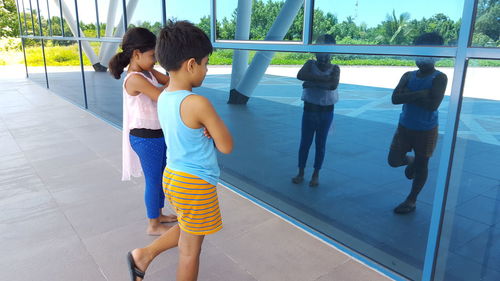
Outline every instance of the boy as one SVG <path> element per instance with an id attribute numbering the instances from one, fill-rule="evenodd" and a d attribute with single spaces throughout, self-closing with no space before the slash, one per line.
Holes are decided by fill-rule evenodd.
<path id="1" fill-rule="evenodd" d="M 401 78 L 399 83 L 393 92 L 392 99 L 393 104 L 403 104 L 399 120 L 399 124 L 392 141 L 388 158 L 388 162 L 391 167 L 398 167 L 406 165 L 405 174 L 407 178 L 413 180 L 411 192 L 404 201 L 393 210 L 398 214 L 406 214 L 414 211 L 416 207 L 416 200 L 419 193 L 425 184 L 428 174 L 428 163 L 436 145 L 438 133 L 438 108 L 442 101 L 447 84 L 447 76 L 434 68 L 436 59 L 424 57 L 415 59 L 418 70 L 405 73 Z M 415 41 L 415 45 L 443 45 L 443 38 L 438 34 L 434 32 L 420 35 Z M 414 157 L 406 154 L 412 150 L 416 153 Z"/>
<path id="2" fill-rule="evenodd" d="M 207 71 L 208 56 L 213 50 L 209 39 L 204 32 L 187 21 L 169 22 L 160 32 L 156 48 L 157 61 L 170 74 L 170 83 L 158 100 L 158 117 L 164 133 L 167 147 L 167 162 L 163 177 L 163 186 L 166 197 L 170 202 L 177 214 L 179 222 L 147 247 L 135 249 L 128 253 L 128 263 L 132 281 L 142 280 L 146 269 L 155 257 L 164 251 L 179 245 L 179 259 L 176 280 L 189 281 L 197 280 L 202 243 L 205 235 L 217 232 L 222 228 L 222 223 L 216 189 L 219 173 L 215 149 L 227 154 L 231 152 L 233 145 L 232 138 L 224 123 L 217 114 L 209 100 L 202 96 L 192 93 L 192 88 L 201 86 Z"/>
<path id="3" fill-rule="evenodd" d="M 319 185 L 319 172 L 322 166 L 326 149 L 327 136 L 333 120 L 334 105 L 338 100 L 337 88 L 339 83 L 340 69 L 338 66 L 331 63 L 332 56 L 327 53 L 316 53 L 316 60 L 308 60 L 300 70 L 297 75 L 298 79 L 303 81 L 303 88 L 302 99 L 304 102 L 304 106 L 302 119 L 301 136 L 298 159 L 298 165 L 299 171 L 297 175 L 291 179 L 293 183 L 298 184 L 302 182 L 304 178 L 304 171 L 306 164 L 310 147 L 314 138 L 316 147 L 315 152 L 314 171 L 309 184 L 312 188 Z M 317 44 L 336 44 L 335 39 L 329 34 L 320 35 L 316 40 Z"/>

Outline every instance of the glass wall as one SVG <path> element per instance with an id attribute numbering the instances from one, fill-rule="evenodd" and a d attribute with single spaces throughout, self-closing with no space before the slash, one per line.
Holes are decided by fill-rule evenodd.
<path id="1" fill-rule="evenodd" d="M 259 40 L 282 41 L 302 41 L 304 12 L 303 5 L 304 0 L 299 0 L 281 1 L 277 0 L 263 1 L 248 1 L 248 3 L 243 3 L 246 1 L 218 0 L 216 7 L 216 17 L 217 21 L 216 30 L 216 38 L 220 40 Z M 240 19 L 237 18 L 240 14 Z"/>
<path id="2" fill-rule="evenodd" d="M 499 93 L 500 85 L 498 78 L 500 74 L 500 61 L 484 60 L 472 60 L 468 68 L 464 91 L 456 144 L 446 206 L 446 210 L 441 238 L 436 280 L 500 280 L 500 172 L 500 118 L 498 114 L 500 110 L 500 97 Z"/>
<path id="3" fill-rule="evenodd" d="M 396 0 L 376 1 L 363 1 L 353 0 L 341 1 L 315 0 L 314 13 L 313 39 L 322 34 L 327 33 L 335 35 L 338 44 L 401 45 L 414 45 L 413 39 L 420 34 L 428 32 L 437 32 L 443 36 L 445 45 L 452 46 L 457 44 L 458 35 L 464 0 L 454 0 L 434 1 L 430 0 L 418 1 L 400 1 Z"/>
<path id="4" fill-rule="evenodd" d="M 499 206 L 498 147 L 500 140 L 498 109 L 499 68 L 500 49 L 479 47 L 498 47 L 498 1 L 478 0 L 476 11 L 464 0 L 405 2 L 389 0 L 384 2 L 276 0 L 236 1 L 218 0 L 213 2 L 216 19 L 216 49 L 210 58 L 209 72 L 204 84 L 194 91 L 209 98 L 230 128 L 235 140 L 235 148 L 232 154 L 219 156 L 222 181 L 277 209 L 311 229 L 325 235 L 332 244 L 338 243 L 352 249 L 354 255 L 396 279 L 427 280 L 425 267 L 436 262 L 434 280 L 499 280 Z M 122 123 L 122 79 L 116 80 L 106 71 L 110 59 L 118 50 L 124 31 L 123 7 L 127 6 L 127 27 L 142 26 L 158 33 L 165 19 L 192 21 L 208 34 L 211 30 L 211 2 L 204 0 L 189 1 L 157 0 L 151 1 L 117 0 L 76 1 L 18 0 L 29 77 L 61 96 L 118 126 Z M 310 97 L 303 84 L 308 72 L 298 73 L 306 64 L 334 73 L 333 68 L 318 65 L 327 47 L 315 45 L 317 36 L 331 34 L 337 43 L 331 62 L 339 67 L 339 80 L 326 88 L 329 100 L 325 110 L 311 112 Z M 461 94 L 461 76 L 454 73 L 468 60 L 456 142 L 448 187 L 440 184 L 449 165 L 443 143 L 455 118 L 452 114 L 458 105 L 452 102 Z M 437 129 L 415 134 L 400 128 L 403 106 L 428 110 Z M 436 210 L 435 195 L 444 188 L 448 190 L 437 259 L 430 257 L 427 243 L 436 224 L 431 222 Z M 418 35 L 434 31 L 443 37 L 442 45 L 422 49 L 412 47 Z M 473 16 L 470 48 L 458 36 L 464 15 Z M 227 104 L 229 93 L 235 89 L 248 98 L 246 105 Z M 312 25 L 304 27 L 304 5 L 315 3 L 311 13 Z M 434 64 L 439 72 L 417 71 L 416 61 L 422 66 Z M 90 37 L 91 41 L 69 38 L 77 35 L 76 18 L 78 14 L 81 36 Z M 313 44 L 305 45 L 302 41 L 310 29 Z M 299 166 L 305 166 L 303 179 L 299 175 Z M 316 129 L 314 139 L 310 134 L 313 123 Z M 34 38 L 40 34 L 59 38 Z M 315 165 L 319 176 L 312 181 Z M 409 212 L 401 215 L 401 207 Z"/>

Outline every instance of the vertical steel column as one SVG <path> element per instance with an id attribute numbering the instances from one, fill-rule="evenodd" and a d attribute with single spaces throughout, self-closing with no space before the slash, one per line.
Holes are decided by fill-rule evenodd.
<path id="1" fill-rule="evenodd" d="M 162 26 L 165 27 L 167 23 L 167 19 L 166 6 L 166 0 L 161 0 L 162 2 Z"/>
<path id="2" fill-rule="evenodd" d="M 234 40 L 249 40 L 252 3 L 252 1 L 244 0 L 239 0 L 238 2 L 236 24 L 235 36 Z M 247 50 L 233 50 L 233 56 L 232 71 L 230 89 L 235 89 L 239 83 L 245 72 L 248 66 L 248 60 L 249 54 Z"/>
<path id="3" fill-rule="evenodd" d="M 49 32 L 50 36 L 53 36 L 53 32 L 51 22 L 51 18 L 50 11 L 49 2 L 50 1 L 46 0 L 47 9 L 48 13 L 48 18 Z"/>
<path id="4" fill-rule="evenodd" d="M 309 45 L 312 43 L 312 35 L 314 11 L 314 0 L 305 0 L 304 7 L 304 14 L 303 35 L 303 43 Z"/>
<path id="5" fill-rule="evenodd" d="M 25 9 L 24 0 L 20 0 L 22 1 L 22 7 L 24 19 L 24 27 L 25 25 L 24 31 L 26 34 L 27 36 L 28 32 L 27 21 Z"/>
<path id="6" fill-rule="evenodd" d="M 422 278 L 423 281 L 430 281 L 434 279 L 435 272 L 439 250 L 440 238 L 442 230 L 442 225 L 445 213 L 448 187 L 451 174 L 456 136 L 459 123 L 464 81 L 465 79 L 468 59 L 466 55 L 467 51 L 472 35 L 473 20 L 476 0 L 465 0 L 459 37 L 450 99 L 447 120 L 440 158 L 436 188 L 434 199 L 427 245 Z"/>
<path id="7" fill-rule="evenodd" d="M 18 0 L 16 0 L 16 7 L 18 15 L 19 27 L 19 31 L 21 37 L 23 34 L 23 30 L 21 20 L 20 9 Z M 28 72 L 26 56 L 25 48 L 24 39 L 23 37 L 19 38 L 21 39 L 22 46 L 24 59 L 25 65 L 26 78 L 28 78 Z"/>
<path id="8" fill-rule="evenodd" d="M 211 0 L 210 3 L 211 14 L 210 23 L 210 39 L 213 44 L 216 40 L 216 0 Z"/>
<path id="9" fill-rule="evenodd" d="M 65 37 L 64 24 L 62 8 L 62 5 L 61 0 L 58 0 L 59 6 L 60 17 L 61 33 L 62 36 Z"/>
<path id="10" fill-rule="evenodd" d="M 108 8 L 106 23 L 105 33 L 105 37 L 109 37 L 113 36 L 113 33 L 115 25 L 114 23 L 117 10 L 118 0 L 110 0 Z M 109 45 L 112 43 L 104 42 L 101 45 L 99 52 L 99 56 L 98 58 L 100 62 L 102 65 L 106 66 L 108 65 L 108 61 L 103 61 L 104 54 L 106 54 L 109 47 Z"/>
<path id="11" fill-rule="evenodd" d="M 96 13 L 97 29 L 97 38 L 100 38 L 100 26 L 99 13 L 98 2 L 99 1 L 95 0 Z"/>
<path id="12" fill-rule="evenodd" d="M 46 61 L 44 46 L 44 39 L 41 39 L 42 55 L 44 64 L 44 68 L 46 83 L 46 87 L 49 88 L 49 84 L 47 68 Z M 37 0 L 38 17 L 38 19 L 40 30 L 40 36 L 43 36 L 42 23 L 41 19 L 40 12 L 39 0 Z"/>
<path id="13" fill-rule="evenodd" d="M 32 29 L 33 35 L 35 35 L 36 37 L 35 28 L 34 21 L 33 12 L 31 0 L 29 0 L 30 8 L 30 12 L 32 24 Z"/>
<path id="14" fill-rule="evenodd" d="M 86 90 L 86 83 L 84 69 L 83 57 L 82 50 L 82 46 L 81 39 L 78 39 L 79 50 L 79 54 L 81 70 L 84 98 L 84 105 L 85 109 L 88 109 L 88 104 Z M 78 5 L 77 0 L 74 0 L 75 4 L 75 8 L 77 27 L 77 37 L 81 37 L 79 22 L 79 16 Z"/>
<path id="15" fill-rule="evenodd" d="M 122 0 L 123 14 L 123 26 L 125 33 L 128 28 L 127 11 L 127 7 L 126 0 Z"/>

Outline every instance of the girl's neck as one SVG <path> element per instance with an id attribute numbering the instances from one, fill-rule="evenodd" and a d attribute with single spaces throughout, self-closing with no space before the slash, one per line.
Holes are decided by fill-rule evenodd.
<path id="1" fill-rule="evenodd" d="M 133 62 L 132 61 L 129 65 L 127 72 L 142 72 L 145 70 L 143 69 L 137 64 Z"/>

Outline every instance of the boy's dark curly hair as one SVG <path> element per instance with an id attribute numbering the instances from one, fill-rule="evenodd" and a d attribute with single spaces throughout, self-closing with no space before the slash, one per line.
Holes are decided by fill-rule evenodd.
<path id="1" fill-rule="evenodd" d="M 179 21 L 175 22 L 169 21 L 166 27 L 161 30 L 157 41 L 155 54 L 159 63 L 166 71 L 174 71 L 180 69 L 183 62 L 191 58 L 194 58 L 198 64 L 201 64 L 201 60 L 206 56 L 210 55 L 213 51 L 212 45 L 207 35 L 199 28 L 187 21 Z"/>

